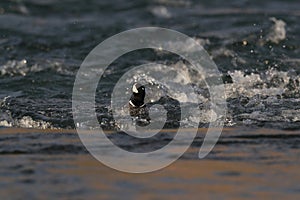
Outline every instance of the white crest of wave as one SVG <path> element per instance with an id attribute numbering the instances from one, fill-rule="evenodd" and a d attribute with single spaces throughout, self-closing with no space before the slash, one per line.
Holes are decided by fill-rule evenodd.
<path id="1" fill-rule="evenodd" d="M 293 73 L 289 71 L 285 72 L 276 70 L 272 68 L 266 71 L 267 72 L 246 74 L 242 71 L 236 70 L 232 72 L 228 72 L 232 79 L 233 84 L 226 84 L 226 91 L 227 97 L 231 97 L 233 98 L 241 96 L 246 96 L 251 97 L 258 94 L 263 95 L 272 96 L 281 95 L 289 89 L 287 86 L 292 82 L 300 82 L 300 77 L 291 75 Z M 296 92 L 300 88 L 294 88 L 292 92 Z M 296 83 L 294 87 L 297 87 Z"/>
<path id="2" fill-rule="evenodd" d="M 8 120 L 6 119 L 0 120 L 0 128 L 1 126 L 6 127 L 12 127 L 29 128 L 46 129 L 54 129 L 56 128 L 52 126 L 50 122 L 46 122 L 41 120 L 34 120 L 29 116 L 25 116 L 20 119 Z"/>
<path id="3" fill-rule="evenodd" d="M 281 41 L 285 39 L 286 39 L 286 24 L 283 20 L 277 19 L 274 17 L 273 17 L 269 19 L 274 23 L 268 35 L 267 36 L 267 41 L 270 41 L 276 44 L 277 44 Z"/>
<path id="4" fill-rule="evenodd" d="M 150 10 L 153 15 L 157 17 L 164 18 L 171 18 L 172 16 L 172 15 L 168 9 L 164 6 L 156 6 L 152 8 L 150 9 L 152 10 Z"/>

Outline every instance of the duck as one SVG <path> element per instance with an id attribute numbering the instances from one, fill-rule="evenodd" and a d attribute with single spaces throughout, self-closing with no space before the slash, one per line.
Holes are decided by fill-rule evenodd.
<path id="1" fill-rule="evenodd" d="M 146 90 L 145 86 L 140 84 L 141 83 L 134 83 L 132 87 L 132 94 L 130 98 L 128 103 L 130 116 L 136 118 L 140 120 L 144 120 L 144 121 L 148 122 L 150 121 L 149 112 L 148 108 L 144 101 L 145 99 L 146 94 Z"/>

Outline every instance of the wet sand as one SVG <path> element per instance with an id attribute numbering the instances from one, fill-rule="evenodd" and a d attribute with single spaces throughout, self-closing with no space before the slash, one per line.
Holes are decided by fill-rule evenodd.
<path id="1" fill-rule="evenodd" d="M 48 134 L 40 130 L 32 130 L 0 129 L 1 154 L 0 181 L 0 195 L 1 199 L 110 199 L 181 199 L 185 198 L 196 199 L 300 199 L 300 173 L 299 169 L 300 161 L 299 139 L 300 135 L 298 131 L 283 131 L 268 129 L 249 130 L 245 129 L 225 129 L 219 142 L 207 158 L 200 160 L 196 158 L 199 148 L 197 141 L 178 161 L 163 169 L 155 172 L 144 174 L 131 174 L 119 172 L 105 166 L 95 159 L 83 149 L 70 148 L 70 145 L 76 146 L 81 144 L 75 134 L 70 131 L 53 131 L 60 134 Z M 32 150 L 28 151 L 22 150 L 26 146 Z M 39 147 L 45 145 L 48 150 Z M 11 151 L 12 147 L 19 150 Z M 56 147 L 50 146 L 55 143 Z M 19 136 L 13 138 L 14 134 Z M 8 140 L 4 139 L 12 137 Z"/>

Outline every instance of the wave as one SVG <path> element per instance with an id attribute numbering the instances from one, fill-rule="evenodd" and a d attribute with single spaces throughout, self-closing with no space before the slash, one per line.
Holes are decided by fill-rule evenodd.
<path id="1" fill-rule="evenodd" d="M 28 62 L 25 58 L 21 60 L 10 60 L 5 63 L 6 64 L 0 65 L 0 76 L 24 76 L 40 72 L 49 71 L 53 71 L 53 72 L 58 74 L 74 76 L 75 74 L 73 65 L 74 66 L 78 65 L 78 63 L 75 63 L 67 62 L 63 60 L 43 60 L 31 61 L 32 63 Z"/>
<path id="2" fill-rule="evenodd" d="M 246 74 L 246 72 L 237 70 L 227 72 L 226 79 L 230 79 L 225 85 L 226 100 L 228 109 L 227 115 L 225 119 L 225 126 L 243 125 L 250 126 L 262 126 L 291 129 L 295 129 L 300 127 L 300 76 L 292 70 L 286 72 L 275 69 L 270 69 L 263 72 Z M 206 126 L 212 120 L 218 120 L 215 118 L 211 118 L 210 101 L 210 95 L 204 80 L 200 78 L 199 74 L 194 71 L 189 70 L 189 64 L 180 61 L 170 66 L 158 64 L 153 67 L 152 73 L 143 73 L 143 69 L 138 69 L 138 74 L 143 74 L 143 76 L 137 76 L 133 79 L 125 76 L 124 81 L 128 85 L 124 91 L 124 97 L 121 101 L 127 102 L 126 96 L 130 95 L 130 85 L 137 81 L 143 83 L 147 88 L 146 102 L 154 102 L 163 96 L 169 96 L 183 103 L 182 105 L 197 104 L 201 112 L 196 112 L 190 117 L 181 119 L 182 125 L 188 127 L 198 123 L 202 126 Z M 74 128 L 71 106 L 71 99 L 67 96 L 58 96 L 48 99 L 33 99 L 29 96 L 20 95 L 6 96 L 0 100 L 0 126 L 11 127 L 39 128 L 44 129 L 48 128 L 52 129 L 57 128 Z M 97 114 L 99 122 L 103 128 L 110 129 L 117 127 L 112 112 L 110 101 L 107 97 L 97 95 L 96 102 L 104 102 L 101 104 L 97 104 Z M 175 116 L 179 108 L 173 105 L 173 115 Z M 155 73 L 163 77 L 169 77 L 160 80 L 155 78 Z"/>

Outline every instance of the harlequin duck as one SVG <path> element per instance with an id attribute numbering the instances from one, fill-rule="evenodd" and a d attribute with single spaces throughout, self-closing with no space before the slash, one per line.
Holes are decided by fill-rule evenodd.
<path id="1" fill-rule="evenodd" d="M 150 120 L 149 116 L 149 112 L 147 107 L 145 103 L 144 104 L 145 94 L 146 96 L 145 86 L 142 85 L 138 83 L 135 83 L 132 88 L 132 93 L 131 97 L 129 101 L 129 106 L 130 116 L 135 117 L 136 117 L 139 119 L 145 120 L 149 121 Z"/>

